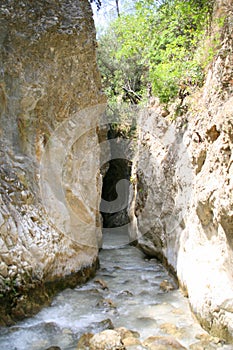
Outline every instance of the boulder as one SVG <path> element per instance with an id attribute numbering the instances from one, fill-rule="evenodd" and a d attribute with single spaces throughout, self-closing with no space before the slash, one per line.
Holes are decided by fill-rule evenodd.
<path id="1" fill-rule="evenodd" d="M 90 340 L 90 350 L 126 350 L 126 349 L 119 334 L 119 333 L 114 330 L 105 330 L 105 331 L 95 334 Z"/>

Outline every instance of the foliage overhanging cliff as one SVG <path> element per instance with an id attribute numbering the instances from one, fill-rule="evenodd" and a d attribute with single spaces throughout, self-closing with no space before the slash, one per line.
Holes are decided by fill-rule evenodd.
<path id="1" fill-rule="evenodd" d="M 123 13 L 120 17 L 113 21 L 99 40 L 98 61 L 102 76 L 103 85 L 106 93 L 112 102 L 121 96 L 124 100 L 128 100 L 132 103 L 138 103 L 151 94 L 158 97 L 162 103 L 168 104 L 178 97 L 183 100 L 184 96 L 197 87 L 203 85 L 206 69 L 213 57 L 219 44 L 219 36 L 211 34 L 211 26 L 222 26 L 224 22 L 224 16 L 217 19 L 212 19 L 214 0 L 187 1 L 173 0 L 156 1 L 152 0 L 138 0 L 130 13 Z M 208 48 L 204 43 L 208 36 Z"/>

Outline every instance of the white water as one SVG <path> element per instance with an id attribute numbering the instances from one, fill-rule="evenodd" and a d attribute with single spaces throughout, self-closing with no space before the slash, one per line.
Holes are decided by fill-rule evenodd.
<path id="1" fill-rule="evenodd" d="M 7 329 L 3 328 L 0 332 L 0 350 L 44 350 L 51 346 L 58 346 L 63 350 L 75 350 L 78 339 L 82 333 L 89 331 L 94 333 L 103 330 L 109 322 L 105 320 L 110 319 L 115 327 L 123 326 L 139 332 L 142 339 L 154 335 L 167 335 L 160 328 L 164 323 L 169 323 L 179 327 L 180 333 L 175 335 L 180 343 L 187 347 L 191 344 L 197 342 L 196 334 L 205 333 L 193 318 L 190 312 L 187 299 L 177 290 L 166 293 L 161 290 L 160 283 L 165 279 L 173 282 L 172 278 L 160 263 L 153 259 L 148 261 L 139 250 L 134 247 L 125 245 L 119 247 L 119 239 L 115 239 L 114 243 L 111 237 L 104 245 L 104 249 L 100 253 L 100 259 L 101 267 L 95 278 L 83 286 L 65 290 L 55 297 L 50 307 L 45 308 L 35 316 Z M 99 284 L 94 281 L 98 278 L 105 281 L 109 290 L 103 290 Z M 115 307 L 111 307 L 107 302 L 102 301 L 109 298 Z M 231 349 L 227 345 L 221 349 Z M 109 250 L 111 246 L 115 248 Z"/>

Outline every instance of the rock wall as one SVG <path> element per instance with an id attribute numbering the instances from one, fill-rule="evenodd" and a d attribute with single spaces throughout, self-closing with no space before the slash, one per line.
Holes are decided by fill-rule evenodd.
<path id="1" fill-rule="evenodd" d="M 131 239 L 136 238 L 141 248 L 149 255 L 158 257 L 176 272 L 180 286 L 189 299 L 192 310 L 203 326 L 213 334 L 231 341 L 233 337 L 233 275 L 232 271 L 233 257 L 233 99 L 233 24 L 232 1 L 216 1 L 213 24 L 220 18 L 226 17 L 224 26 L 214 30 L 220 32 L 220 45 L 208 72 L 205 87 L 186 98 L 185 102 L 189 107 L 188 113 L 172 123 L 166 118 L 160 117 L 164 114 L 160 105 L 155 103 L 148 109 L 147 114 L 143 113 L 139 120 L 139 139 L 137 155 L 134 161 L 133 169 L 134 189 L 131 194 L 131 204 L 129 210 L 131 218 Z"/>
<path id="2" fill-rule="evenodd" d="M 98 264 L 98 240 L 101 235 L 99 215 L 94 208 L 98 208 L 101 192 L 101 183 L 98 171 L 99 167 L 99 157 L 98 137 L 96 129 L 100 109 L 91 108 L 106 101 L 101 91 L 100 78 L 96 65 L 95 48 L 95 32 L 91 8 L 87 0 L 74 1 L 70 0 L 36 1 L 2 0 L 0 6 L 0 142 L 0 303 L 1 324 L 11 324 L 15 319 L 19 319 L 38 311 L 42 304 L 49 302 L 51 296 L 58 290 L 82 282 L 92 274 Z M 84 163 L 90 165 L 81 170 Z M 94 157 L 90 150 L 96 152 Z"/>

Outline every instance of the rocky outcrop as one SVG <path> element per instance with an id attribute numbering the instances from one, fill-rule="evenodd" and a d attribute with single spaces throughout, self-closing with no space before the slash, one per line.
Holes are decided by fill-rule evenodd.
<path id="1" fill-rule="evenodd" d="M 232 160 L 233 144 L 233 68 L 233 26 L 232 1 L 216 1 L 214 18 L 225 17 L 224 26 L 220 28 L 220 45 L 208 72 L 206 82 L 203 88 L 186 98 L 185 102 L 189 107 L 189 112 L 171 124 L 168 117 L 162 119 L 163 109 L 156 102 L 139 120 L 139 135 L 138 152 L 133 165 L 134 190 L 131 194 L 131 205 L 129 210 L 131 218 L 131 239 L 137 239 L 140 246 L 148 255 L 159 257 L 177 274 L 180 285 L 184 292 L 189 297 L 191 308 L 203 327 L 215 335 L 233 341 L 233 277 L 232 273 L 233 253 L 233 164 Z"/>
<path id="2" fill-rule="evenodd" d="M 32 3 L 31 1 L 3 0 L 0 5 L 0 126 L 1 141 L 0 146 L 0 291 L 1 324 L 10 324 L 13 320 L 27 316 L 37 311 L 43 303 L 47 303 L 54 292 L 67 286 L 73 286 L 89 277 L 97 266 L 98 240 L 101 236 L 99 214 L 95 209 L 99 204 L 101 189 L 101 183 L 98 171 L 99 165 L 98 156 L 99 152 L 97 131 L 98 112 L 94 107 L 91 111 L 79 112 L 84 109 L 104 102 L 104 97 L 101 92 L 99 74 L 96 66 L 95 49 L 95 32 L 90 5 L 87 0 L 74 1 L 56 0 L 48 2 L 40 0 Z M 95 158 L 90 150 L 95 150 Z"/>

